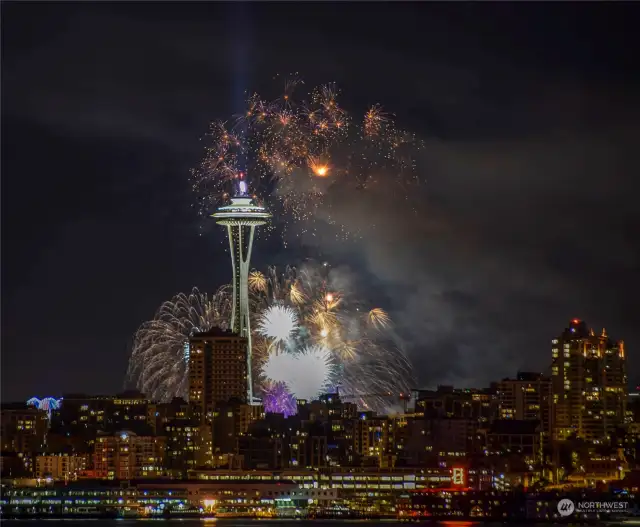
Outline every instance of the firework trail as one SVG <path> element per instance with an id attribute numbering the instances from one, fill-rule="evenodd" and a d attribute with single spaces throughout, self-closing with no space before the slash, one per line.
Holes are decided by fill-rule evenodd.
<path id="1" fill-rule="evenodd" d="M 286 238 L 289 222 L 304 222 L 303 230 L 315 231 L 316 211 L 322 206 L 328 210 L 328 223 L 337 223 L 331 217 L 331 204 L 328 189 L 332 187 L 365 190 L 371 186 L 392 183 L 397 184 L 406 198 L 408 185 L 417 184 L 416 157 L 422 145 L 413 135 L 398 129 L 391 116 L 378 104 L 369 108 L 362 118 L 354 118 L 338 103 L 339 90 L 332 84 L 317 87 L 300 100 L 294 98 L 295 92 L 300 92 L 304 84 L 296 79 L 286 81 L 282 95 L 274 101 L 268 101 L 255 94 L 248 98 L 245 112 L 230 122 L 217 122 L 212 124 L 208 135 L 204 158 L 198 168 L 192 171 L 192 184 L 197 197 L 199 211 L 203 216 L 225 201 L 233 191 L 239 172 L 248 172 L 253 192 L 258 196 L 272 195 L 270 202 L 276 217 L 284 221 L 277 226 Z M 340 225 L 340 237 L 349 237 L 349 226 Z"/>
<path id="2" fill-rule="evenodd" d="M 354 402 L 362 408 L 384 413 L 394 402 L 387 394 L 407 393 L 413 382 L 411 365 L 394 331 L 391 319 L 382 308 L 367 309 L 358 298 L 346 273 L 308 261 L 299 268 L 286 267 L 282 273 L 272 266 L 265 274 L 255 271 L 250 274 L 250 306 L 253 348 L 253 370 L 256 393 L 262 393 L 267 407 L 275 408 L 279 403 L 270 401 L 274 398 L 285 402 L 285 392 L 298 398 L 314 399 L 321 391 L 339 389 L 343 400 Z M 188 295 L 180 294 L 161 306 L 153 320 L 142 325 L 136 334 L 129 369 L 129 377 L 136 382 L 139 389 L 153 399 L 168 400 L 175 396 L 186 397 L 188 391 L 187 350 L 188 339 L 194 332 L 208 330 L 213 326 L 226 327 L 230 317 L 231 291 L 226 285 L 210 298 L 195 289 Z"/>

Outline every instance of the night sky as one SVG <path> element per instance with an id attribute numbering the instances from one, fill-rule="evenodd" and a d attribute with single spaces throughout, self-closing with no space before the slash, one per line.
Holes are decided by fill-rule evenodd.
<path id="1" fill-rule="evenodd" d="M 275 239 L 259 241 L 253 255 L 256 268 L 314 257 L 351 270 L 372 302 L 391 311 L 423 387 L 444 383 L 480 387 L 522 369 L 545 369 L 550 359 L 550 341 L 574 316 L 627 342 L 631 383 L 640 379 L 640 184 L 640 74 L 637 51 L 640 4 L 409 3 L 297 4 L 113 3 L 40 4 L 2 2 L 2 396 L 4 400 L 75 392 L 110 393 L 122 390 L 133 333 L 168 298 L 195 285 L 210 292 L 230 279 L 231 269 L 222 242 L 223 232 L 210 225 L 202 230 L 187 176 L 202 158 L 201 138 L 211 121 L 238 112 L 244 88 L 279 95 L 274 75 L 298 72 L 310 86 L 335 80 L 343 91 L 342 105 L 358 114 L 377 101 L 427 143 L 419 164 L 424 185 L 409 198 L 420 209 L 417 215 L 387 194 L 354 191 L 341 197 L 335 213 L 345 224 L 367 231 L 361 242 L 336 243 L 330 235 L 306 239 L 285 249 Z"/>

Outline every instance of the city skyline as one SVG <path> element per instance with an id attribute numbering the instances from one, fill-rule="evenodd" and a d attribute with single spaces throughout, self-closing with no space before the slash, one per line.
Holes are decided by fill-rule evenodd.
<path id="1" fill-rule="evenodd" d="M 333 500 L 348 498 L 351 489 L 369 488 L 353 485 L 353 474 L 376 473 L 379 483 L 366 477 L 377 490 L 392 490 L 391 500 L 403 500 L 407 491 L 447 492 L 468 482 L 469 490 L 526 493 L 557 490 L 558 482 L 573 490 L 603 491 L 603 485 L 622 489 L 636 479 L 640 449 L 638 421 L 640 399 L 622 384 L 626 374 L 626 357 L 622 341 L 612 341 L 604 332 L 599 336 L 582 321 L 573 319 L 551 342 L 549 357 L 553 366 L 551 376 L 526 371 L 492 383 L 488 388 L 462 389 L 441 385 L 436 390 L 414 389 L 402 412 L 385 414 L 361 408 L 334 392 L 297 402 L 294 414 L 271 413 L 265 406 L 249 403 L 246 392 L 246 339 L 228 331 L 216 329 L 192 335 L 190 340 L 189 403 L 178 397 L 166 402 L 152 401 L 136 390 L 110 395 L 68 394 L 63 398 L 2 404 L 2 466 L 16 488 L 38 486 L 77 483 L 77 488 L 89 487 L 97 480 L 133 480 L 138 485 L 174 480 L 190 485 L 202 480 L 248 479 L 258 470 L 270 481 L 278 470 L 299 471 L 293 480 L 315 472 L 323 482 L 320 488 L 341 488 Z M 398 474 L 412 474 L 411 483 L 382 486 L 385 479 L 398 482 Z M 396 501 L 386 513 L 396 515 L 400 501 Z M 377 493 L 376 506 L 388 505 Z M 346 484 L 328 483 L 332 476 Z M 23 480 L 33 473 L 40 481 Z M 347 479 L 341 475 L 346 468 L 352 475 Z"/>
<path id="2" fill-rule="evenodd" d="M 220 327 L 189 335 L 189 401 L 178 397 L 156 402 L 136 390 L 108 395 L 69 394 L 60 399 L 49 398 L 1 404 L 2 444 L 0 462 L 3 478 L 1 513 L 6 517 L 69 516 L 188 517 L 314 518 L 318 517 L 412 519 L 429 518 L 484 519 L 527 518 L 550 522 L 567 515 L 566 500 L 577 497 L 587 503 L 613 495 L 633 500 L 640 469 L 640 394 L 627 390 L 625 343 L 590 329 L 584 321 L 574 319 L 550 341 L 551 375 L 524 371 L 481 388 L 461 389 L 450 386 L 411 390 L 411 394 L 384 394 L 403 403 L 403 410 L 383 413 L 346 399 L 337 390 L 280 404 L 257 404 L 247 394 L 248 339 Z M 582 506 L 568 512 L 602 520 L 609 509 L 629 515 L 626 503 Z M 111 500 L 112 489 L 119 489 L 124 499 Z"/>
<path id="3" fill-rule="evenodd" d="M 640 386 L 626 375 L 626 354 L 623 340 L 616 340 L 603 329 L 600 335 L 596 335 L 595 330 L 583 320 L 572 318 L 564 329 L 550 339 L 548 365 L 538 370 L 528 370 L 521 368 L 511 371 L 508 375 L 494 378 L 482 385 L 456 385 L 441 383 L 429 386 L 414 386 L 405 393 L 388 392 L 389 396 L 397 397 L 400 402 L 405 395 L 420 391 L 437 390 L 441 388 L 452 388 L 456 390 L 512 390 L 513 388 L 509 383 L 516 382 L 515 387 L 519 384 L 543 381 L 548 384 L 549 393 L 562 393 L 566 386 L 568 373 L 574 376 L 569 378 L 570 383 L 578 382 L 581 386 L 584 382 L 577 376 L 579 370 L 581 376 L 588 368 L 583 365 L 576 370 L 577 366 L 567 366 L 565 362 L 570 357 L 574 360 L 574 353 L 579 357 L 583 355 L 583 342 L 593 342 L 593 348 L 589 347 L 590 352 L 599 357 L 606 357 L 613 350 L 616 358 L 620 356 L 624 363 L 623 370 L 614 369 L 613 385 L 623 388 L 628 393 L 640 390 Z M 50 413 L 61 407 L 65 394 L 96 396 L 104 395 L 104 393 L 88 392 L 81 392 L 72 388 L 68 388 L 60 392 L 44 395 L 40 393 L 31 395 L 26 404 Z M 192 333 L 188 341 L 189 353 L 186 361 L 190 361 L 191 346 L 209 338 L 237 339 L 240 334 L 214 326 L 210 330 Z M 162 399 L 133 386 L 127 386 L 121 393 L 137 393 L 145 397 L 150 401 L 161 402 Z M 339 385 L 332 389 L 326 390 L 310 400 L 321 400 L 326 394 L 341 394 Z M 563 355 L 559 354 L 560 346 L 565 344 L 571 346 L 571 352 L 563 348 Z M 192 384 L 192 376 L 187 368 L 186 382 Z M 266 412 L 282 413 L 283 409 L 267 409 Z M 570 408 L 561 419 L 567 419 L 573 412 Z M 189 402 L 192 389 L 186 397 L 175 396 Z M 257 404 L 259 400 L 264 408 L 265 404 L 259 396 L 254 399 Z M 204 372 L 203 366 L 199 366 L 198 376 Z M 501 418 L 510 418 L 514 416 L 504 415 Z M 593 382 L 589 379 L 585 386 Z M 526 414 L 521 408 L 519 412 Z M 545 419 L 552 419 L 549 415 Z M 514 398 L 520 397 L 513 394 Z"/>
<path id="4" fill-rule="evenodd" d="M 608 27 L 602 26 L 604 7 L 590 4 L 576 14 L 569 6 L 416 6 L 410 15 L 403 6 L 375 5 L 365 13 L 353 6 L 314 6 L 310 19 L 295 5 L 280 17 L 263 6 L 159 6 L 149 18 L 143 6 L 110 5 L 31 6 L 4 3 L 3 118 L 3 220 L 2 399 L 11 401 L 72 391 L 114 393 L 121 389 L 134 332 L 164 301 L 195 286 L 210 292 L 229 281 L 227 242 L 213 224 L 201 228 L 187 174 L 202 158 L 200 138 L 210 122 L 240 112 L 245 89 L 279 97 L 284 74 L 298 71 L 310 84 L 334 81 L 343 89 L 340 102 L 356 116 L 377 103 L 423 142 L 420 188 L 338 186 L 330 174 L 321 183 L 332 207 L 318 210 L 316 230 L 296 223 L 287 242 L 267 233 L 256 242 L 254 267 L 298 265 L 308 257 L 344 270 L 369 304 L 387 310 L 413 364 L 420 385 L 481 386 L 519 370 L 540 370 L 548 361 L 548 343 L 563 320 L 578 316 L 625 340 L 631 383 L 640 377 L 640 362 L 634 360 L 640 341 L 633 302 L 640 289 L 636 270 L 639 262 L 636 157 L 638 75 L 630 45 L 634 6 L 607 6 Z M 348 241 L 336 241 L 337 224 L 362 234 Z M 24 24 L 32 26 L 37 37 L 25 41 Z M 269 199 L 277 201 L 283 194 L 275 185 Z M 497 25 L 499 30 L 490 36 L 483 28 Z M 412 20 L 425 36 L 416 39 Z"/>

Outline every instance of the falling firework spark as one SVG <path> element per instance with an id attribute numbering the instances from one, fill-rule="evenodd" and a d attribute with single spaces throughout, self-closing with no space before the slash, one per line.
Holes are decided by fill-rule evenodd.
<path id="1" fill-rule="evenodd" d="M 369 312 L 368 319 L 370 324 L 375 327 L 381 329 L 388 328 L 391 321 L 389 316 L 383 309 L 379 308 L 374 308 Z"/>

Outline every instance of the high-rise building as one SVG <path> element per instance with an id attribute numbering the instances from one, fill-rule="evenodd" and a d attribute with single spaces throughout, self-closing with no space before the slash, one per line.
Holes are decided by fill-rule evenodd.
<path id="1" fill-rule="evenodd" d="M 600 335 L 596 335 L 583 321 L 574 318 L 560 336 L 552 340 L 552 379 L 554 426 L 554 435 L 556 439 L 563 439 L 573 434 L 580 438 L 591 441 L 605 441 L 612 435 L 616 428 L 624 424 L 628 393 L 624 342 L 612 340 L 603 329 Z"/>
<path id="2" fill-rule="evenodd" d="M 232 400 L 224 402 L 219 402 L 215 405 L 211 421 L 211 425 L 213 441 L 213 451 L 214 455 L 227 454 L 237 454 L 238 446 L 238 437 L 246 434 L 251 424 L 260 417 L 260 406 L 256 405 L 249 405 L 238 400 Z"/>
<path id="3" fill-rule="evenodd" d="M 43 450 L 49 422 L 47 412 L 22 403 L 8 403 L 2 405 L 0 413 L 0 437 L 2 445 L 2 451 L 22 453 L 33 453 Z"/>
<path id="4" fill-rule="evenodd" d="M 98 431 L 113 433 L 122 429 L 130 430 L 140 435 L 145 435 L 152 432 L 150 421 L 152 417 L 149 411 L 150 401 L 141 393 L 135 390 L 131 390 L 114 395 L 65 394 L 62 400 L 64 401 L 60 408 L 53 412 L 51 426 L 54 433 L 60 433 L 64 435 L 95 437 Z"/>
<path id="5" fill-rule="evenodd" d="M 165 467 L 170 475 L 174 477 L 187 477 L 188 471 L 200 467 L 211 466 L 211 426 L 201 421 L 194 408 L 181 398 L 174 398 L 171 402 L 156 404 L 154 411 L 155 419 L 153 423 L 154 435 L 164 437 L 166 445 Z"/>
<path id="6" fill-rule="evenodd" d="M 289 437 L 289 458 L 288 462 L 289 466 L 294 467 L 317 468 L 324 467 L 329 465 L 328 455 L 327 436 L 323 429 L 323 425 L 313 424 L 304 428 L 300 435 L 292 436 Z"/>
<path id="7" fill-rule="evenodd" d="M 152 478 L 161 475 L 163 470 L 165 451 L 165 441 L 163 437 L 139 436 L 132 432 L 124 431 L 111 435 L 100 435 L 96 438 L 94 459 L 95 473 L 96 477 L 102 479 L 119 479 L 124 480 L 148 477 Z"/>
<path id="8" fill-rule="evenodd" d="M 441 457 L 459 456 L 463 457 L 472 453 L 474 449 L 476 435 L 479 428 L 479 423 L 477 419 L 458 417 L 450 417 L 446 418 L 435 418 L 424 420 L 425 426 L 423 439 L 426 450 L 435 454 Z"/>
<path id="9" fill-rule="evenodd" d="M 76 479 L 78 474 L 87 468 L 88 464 L 88 456 L 84 455 L 77 455 L 65 453 L 58 453 L 54 454 L 42 454 L 37 456 L 35 463 L 35 474 L 36 478 L 51 478 L 54 480 L 63 480 L 68 481 Z"/>
<path id="10" fill-rule="evenodd" d="M 418 414 L 404 416 L 398 420 L 394 431 L 395 435 L 394 440 L 398 466 L 427 466 L 427 461 L 433 452 L 433 447 L 427 440 L 427 433 L 432 426 L 432 420 L 426 420 Z M 436 449 L 436 453 L 440 451 Z"/>
<path id="11" fill-rule="evenodd" d="M 629 393 L 627 404 L 626 419 L 627 423 L 636 423 L 640 425 L 640 392 L 637 391 L 639 387 L 636 387 L 634 392 Z"/>
<path id="12" fill-rule="evenodd" d="M 393 443 L 394 436 L 393 427 L 393 420 L 385 416 L 377 416 L 370 412 L 362 412 L 358 420 L 354 430 L 354 450 L 360 457 L 362 464 L 377 466 L 381 468 L 388 468 L 393 466 L 395 461 L 393 454 L 394 450 Z"/>
<path id="13" fill-rule="evenodd" d="M 542 455 L 542 431 L 539 423 L 535 420 L 524 420 L 502 419 L 495 421 L 491 424 L 487 438 L 490 450 L 494 452 L 498 451 L 502 451 L 502 456 L 506 453 L 515 453 L 522 457 L 526 462 L 532 464 L 540 460 Z"/>
<path id="14" fill-rule="evenodd" d="M 448 418 L 465 418 L 476 419 L 482 423 L 488 423 L 497 417 L 497 398 L 491 390 L 455 389 L 451 386 L 438 386 L 437 390 L 418 390 L 416 397 L 416 411 L 424 414 L 425 418 L 433 418 L 437 417 Z"/>
<path id="15" fill-rule="evenodd" d="M 214 328 L 209 331 L 195 334 L 189 339 L 189 400 L 201 422 L 210 421 L 216 404 L 234 399 L 243 402 L 247 402 L 248 352 L 247 339 L 229 331 Z"/>
<path id="16" fill-rule="evenodd" d="M 231 324 L 231 329 L 240 336 L 247 339 L 247 344 L 248 351 L 246 355 L 247 365 L 246 394 L 245 399 L 249 404 L 253 404 L 252 353 L 250 319 L 248 293 L 248 275 L 253 242 L 256 227 L 265 224 L 272 215 L 265 208 L 256 204 L 251 197 L 247 195 L 247 187 L 241 172 L 238 190 L 238 195 L 232 198 L 230 204 L 220 207 L 213 216 L 219 224 L 227 227 L 233 273 L 233 300 Z"/>
<path id="17" fill-rule="evenodd" d="M 500 419 L 526 420 L 536 420 L 540 422 L 544 438 L 550 437 L 552 422 L 552 392 L 551 379 L 539 373 L 525 372 L 519 372 L 516 379 L 504 379 L 498 383 L 497 392 L 499 403 L 499 413 Z"/>

